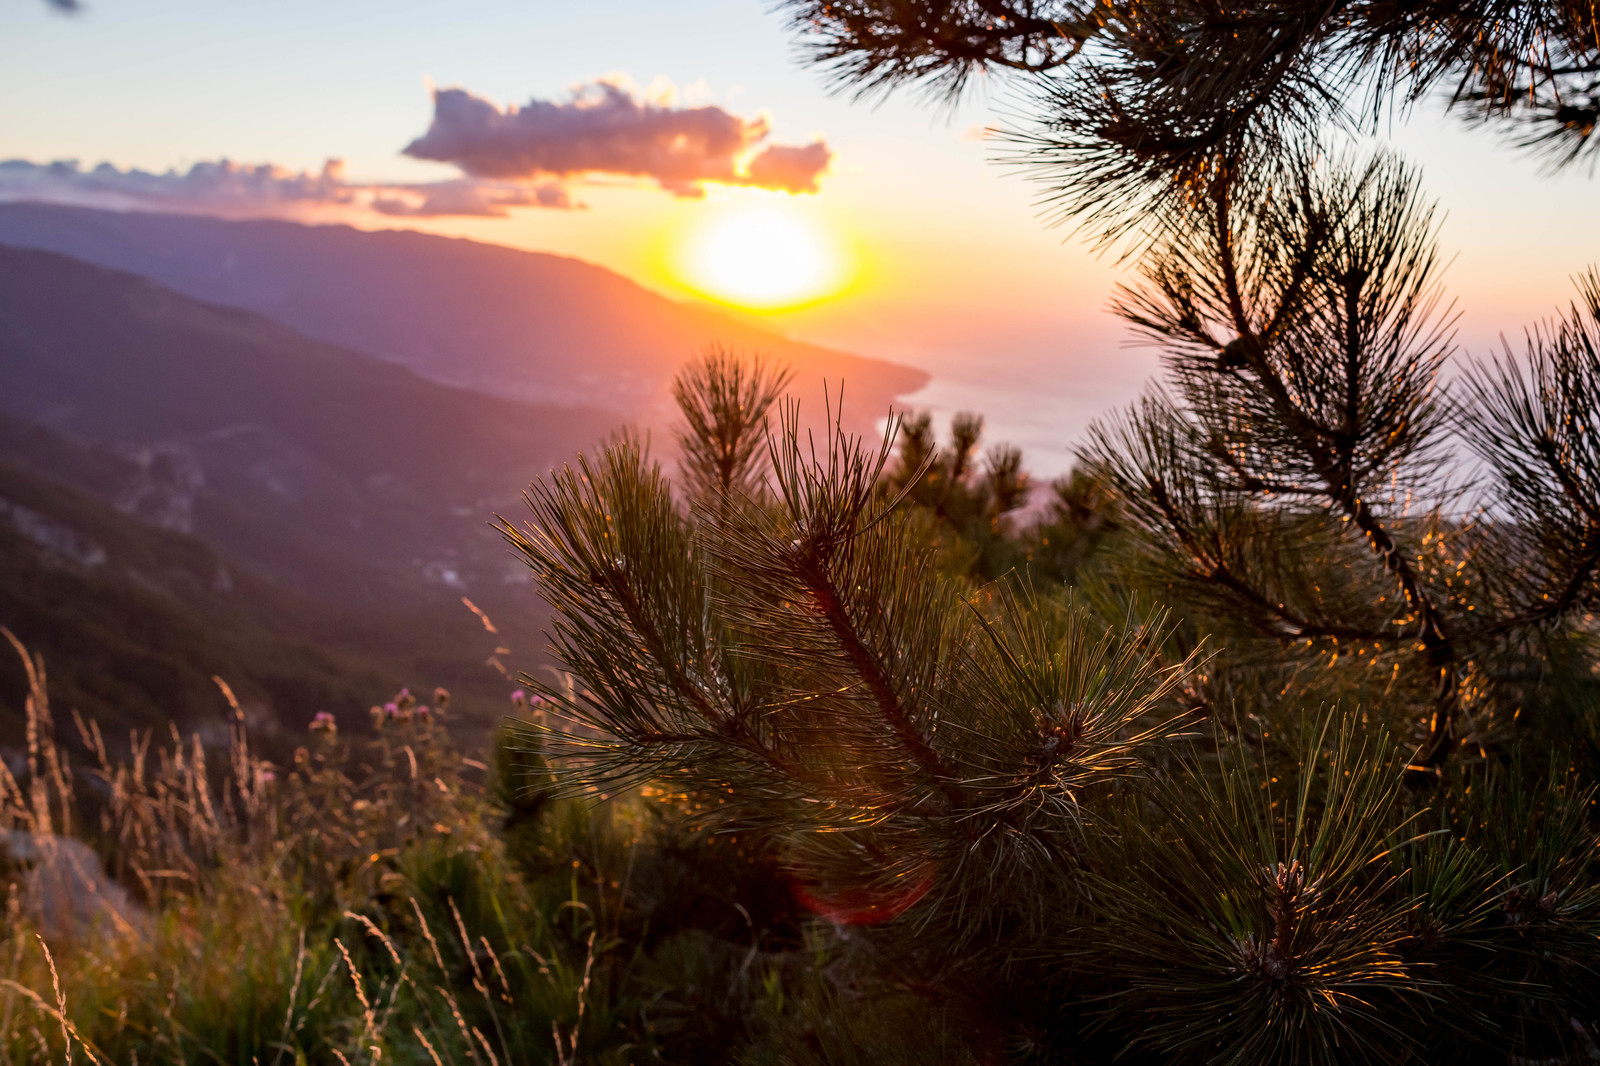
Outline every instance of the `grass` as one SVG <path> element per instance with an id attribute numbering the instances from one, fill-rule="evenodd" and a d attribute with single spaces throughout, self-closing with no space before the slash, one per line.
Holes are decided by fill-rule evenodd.
<path id="1" fill-rule="evenodd" d="M 217 683 L 235 716 L 227 749 L 207 748 L 197 737 L 137 735 L 116 755 L 95 726 L 74 717 L 72 745 L 58 740 L 43 665 L 6 632 L 26 666 L 27 771 L 0 770 L 0 819 L 11 832 L 4 939 L 0 939 L 0 1059 L 7 1062 L 457 1064 L 700 1061 L 696 1048 L 753 1046 L 778 1020 L 785 985 L 794 987 L 813 960 L 775 867 L 732 842 L 703 839 L 676 819 L 669 805 L 636 795 L 597 804 L 552 800 L 512 788 L 516 759 L 471 759 L 449 742 L 449 694 L 397 694 L 359 728 L 321 716 L 285 766 L 257 756 L 227 684 Z M 763 914 L 729 902 L 762 875 L 772 879 Z M 76 912 L 46 905 L 64 892 L 86 901 Z"/>

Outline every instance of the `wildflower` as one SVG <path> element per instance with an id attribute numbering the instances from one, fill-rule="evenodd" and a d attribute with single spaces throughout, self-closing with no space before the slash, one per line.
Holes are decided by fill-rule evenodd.
<path id="1" fill-rule="evenodd" d="M 396 696 L 394 701 L 400 710 L 404 711 L 408 711 L 417 704 L 417 699 L 410 693 L 409 688 L 402 688 Z"/>
<path id="2" fill-rule="evenodd" d="M 369 712 L 373 722 L 374 727 L 381 730 L 383 726 L 385 718 L 385 711 L 384 707 L 375 704 L 370 707 Z"/>
<path id="3" fill-rule="evenodd" d="M 523 690 L 519 689 L 513 691 L 509 697 L 513 707 L 520 709 L 526 706 L 528 702 L 527 694 Z"/>
<path id="4" fill-rule="evenodd" d="M 383 705 L 383 711 L 386 718 L 391 719 L 396 719 L 399 715 L 399 707 L 396 701 L 390 701 Z"/>
<path id="5" fill-rule="evenodd" d="M 310 731 L 331 734 L 337 733 L 337 725 L 333 715 L 325 711 L 318 711 L 314 716 L 310 724 Z"/>
<path id="6" fill-rule="evenodd" d="M 448 690 L 442 687 L 436 687 L 433 694 L 433 701 L 439 711 L 444 711 L 448 706 L 451 698 Z"/>

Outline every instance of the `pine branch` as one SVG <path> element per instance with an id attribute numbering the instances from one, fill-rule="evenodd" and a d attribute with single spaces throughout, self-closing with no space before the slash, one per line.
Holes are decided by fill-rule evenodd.
<path id="1" fill-rule="evenodd" d="M 1490 365 L 1479 364 L 1467 381 L 1472 400 L 1465 409 L 1469 440 L 1494 472 L 1508 521 L 1501 523 L 1515 546 L 1507 565 L 1533 567 L 1538 577 L 1517 590 L 1520 599 L 1500 628 L 1546 625 L 1593 601 L 1596 576 L 1600 563 L 1600 428 L 1595 412 L 1600 399 L 1600 274 L 1580 279 L 1580 300 L 1560 319 L 1529 333 L 1526 370 L 1516 365 L 1509 354 Z"/>
<path id="2" fill-rule="evenodd" d="M 794 568 L 803 586 L 810 594 L 817 610 L 822 614 L 857 673 L 868 688 L 880 713 L 900 743 L 956 810 L 963 809 L 967 804 L 965 796 L 941 758 L 908 715 L 882 666 L 862 639 L 834 585 L 824 558 L 813 545 L 805 544 L 798 550 Z"/>
<path id="3" fill-rule="evenodd" d="M 758 492 L 765 457 L 767 414 L 793 376 L 787 369 L 775 369 L 759 357 L 745 358 L 730 350 L 713 344 L 683 367 L 674 379 L 671 390 L 685 421 L 676 436 L 683 456 L 681 464 L 692 498 L 721 510 L 736 494 L 748 496 Z"/>
<path id="4" fill-rule="evenodd" d="M 1277 637 L 1345 639 L 1396 645 L 1403 632 L 1340 619 L 1320 621 L 1297 611 L 1261 585 L 1260 575 L 1288 573 L 1266 544 L 1225 546 L 1230 534 L 1213 518 L 1203 543 L 1188 513 L 1218 513 L 1230 498 L 1262 515 L 1288 513 L 1279 499 L 1315 501 L 1359 536 L 1366 551 L 1381 562 L 1408 609 L 1410 623 L 1435 679 L 1423 757 L 1430 765 L 1445 757 L 1460 705 L 1456 680 L 1461 659 L 1449 624 L 1418 566 L 1368 496 L 1380 485 L 1394 485 L 1409 466 L 1425 477 L 1442 406 L 1433 396 L 1433 374 L 1446 349 L 1444 327 L 1431 327 L 1431 213 L 1416 200 L 1414 177 L 1382 160 L 1360 169 L 1337 163 L 1316 178 L 1305 164 L 1295 184 L 1264 204 L 1238 207 L 1232 175 L 1219 173 L 1189 235 L 1176 234 L 1145 268 L 1152 285 L 1143 291 L 1126 290 L 1118 308 L 1137 325 L 1172 348 L 1169 359 L 1188 410 L 1147 405 L 1142 429 L 1096 438 L 1101 460 L 1119 470 L 1131 455 L 1132 467 L 1119 476 L 1127 493 L 1151 498 L 1145 518 L 1170 532 L 1182 554 L 1195 561 L 1187 576 L 1196 588 L 1208 585 L 1243 607 Z M 1259 575 L 1241 575 L 1228 561 L 1233 555 L 1254 557 Z M 1184 485 L 1182 505 L 1170 492 L 1173 484 Z"/>

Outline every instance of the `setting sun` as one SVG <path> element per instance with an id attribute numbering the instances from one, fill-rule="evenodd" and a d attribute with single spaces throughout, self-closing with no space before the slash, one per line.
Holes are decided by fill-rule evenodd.
<path id="1" fill-rule="evenodd" d="M 819 300 L 839 291 L 846 277 L 841 255 L 823 231 L 798 215 L 775 205 L 743 206 L 714 216 L 688 235 L 678 260 L 682 282 L 717 301 L 753 310 L 780 310 Z"/>

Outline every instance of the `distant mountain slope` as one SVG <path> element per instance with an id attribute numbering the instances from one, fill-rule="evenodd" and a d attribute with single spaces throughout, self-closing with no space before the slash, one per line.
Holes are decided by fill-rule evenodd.
<path id="1" fill-rule="evenodd" d="M 623 414 L 660 416 L 665 382 L 686 357 L 710 341 L 766 352 L 792 365 L 806 396 L 824 379 L 848 381 L 851 414 L 866 423 L 882 414 L 892 399 L 920 388 L 928 377 L 918 370 L 788 340 L 713 310 L 673 302 L 605 269 L 573 259 L 405 231 L 364 232 L 341 226 L 308 227 L 280 221 L 230 221 L 191 216 L 113 212 L 56 205 L 0 203 L 0 244 L 44 249 L 147 277 L 192 298 L 259 312 L 314 338 L 404 364 L 431 378 L 528 400 L 601 406 Z"/>
<path id="2" fill-rule="evenodd" d="M 491 639 L 462 607 L 361 618 L 284 591 L 232 564 L 198 538 L 144 524 L 100 499 L 0 454 L 0 621 L 46 661 L 59 730 L 71 735 L 70 709 L 100 722 L 110 744 L 121 746 L 130 728 L 165 728 L 169 719 L 184 728 L 219 734 L 226 725 L 226 708 L 211 676 L 225 677 L 249 709 L 271 708 L 251 725 L 258 737 L 302 729 L 317 710 L 329 710 L 350 726 L 364 722 L 366 708 L 401 686 L 450 686 L 461 715 L 477 728 L 492 723 L 503 709 L 508 684 L 481 666 Z M 18 695 L 27 687 L 19 661 L 0 644 L 0 749 L 22 744 Z M 56 441 L 60 454 L 73 450 L 70 441 Z"/>
<path id="3" fill-rule="evenodd" d="M 152 528 L 100 501 L 7 460 L 0 460 L 0 620 L 47 662 L 59 715 L 71 707 L 99 720 L 116 742 L 127 728 L 224 721 L 221 697 L 208 678 L 222 674 L 248 699 L 267 698 L 287 712 L 302 711 L 302 719 L 323 708 L 352 712 L 379 696 L 389 681 L 368 665 L 284 634 L 296 613 L 293 598 L 228 563 L 202 542 L 183 534 Z M 11 709 L 13 696 L 24 687 L 20 665 L 8 648 L 0 658 L 0 706 Z"/>
<path id="4" fill-rule="evenodd" d="M 503 586 L 510 560 L 487 523 L 495 509 L 515 513 L 519 492 L 533 479 L 608 433 L 616 416 L 593 409 L 539 406 L 434 383 L 404 368 L 309 339 L 258 315 L 200 304 L 145 280 L 49 253 L 0 247 L 0 410 L 81 439 L 101 442 L 97 473 L 84 470 L 82 483 L 157 525 L 197 534 L 240 562 L 285 585 L 351 606 L 413 601 L 432 587 L 445 596 Z"/>

